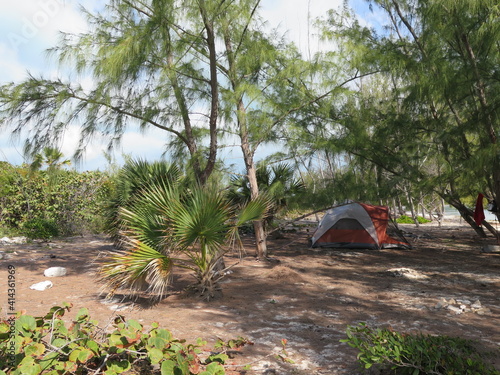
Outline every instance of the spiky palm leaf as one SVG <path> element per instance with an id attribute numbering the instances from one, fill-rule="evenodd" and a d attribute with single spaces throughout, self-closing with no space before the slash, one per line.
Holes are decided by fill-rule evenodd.
<path id="1" fill-rule="evenodd" d="M 141 159 L 129 159 L 116 176 L 115 186 L 115 191 L 107 208 L 107 221 L 106 226 L 108 231 L 118 244 L 124 239 L 116 232 L 124 228 L 119 211 L 123 208 L 129 209 L 136 203 L 137 197 L 141 197 L 143 191 L 158 185 L 178 185 L 181 181 L 182 174 L 177 167 L 166 162 L 161 161 L 153 162 L 152 163 Z"/>
<path id="2" fill-rule="evenodd" d="M 257 198 L 246 203 L 245 205 L 241 206 L 233 204 L 232 208 L 236 209 L 234 217 L 234 221 L 229 234 L 228 238 L 231 248 L 243 248 L 239 235 L 239 228 L 246 223 L 257 220 L 265 219 L 273 204 L 273 201 L 271 196 L 264 192 L 260 194 Z"/>
<path id="3" fill-rule="evenodd" d="M 126 236 L 141 241 L 163 253 L 169 253 L 170 247 L 175 248 L 175 245 L 171 246 L 168 244 L 172 238 L 169 232 L 173 230 L 171 220 L 171 218 L 176 216 L 177 208 L 181 199 L 179 187 L 175 184 L 159 183 L 142 190 L 140 193 L 129 206 L 129 208 L 121 208 L 119 212 L 119 220 L 123 226 L 122 233 Z"/>
<path id="4" fill-rule="evenodd" d="M 171 280 L 174 260 L 168 256 L 152 248 L 138 240 L 130 239 L 129 242 L 130 248 L 123 253 L 112 256 L 101 268 L 100 277 L 106 288 L 110 289 L 112 294 L 118 289 L 128 289 L 134 291 L 144 291 L 160 299 L 166 292 Z"/>
<path id="5" fill-rule="evenodd" d="M 200 268 L 206 269 L 210 260 L 220 249 L 226 241 L 227 234 L 230 229 L 229 222 L 231 211 L 230 207 L 221 194 L 206 188 L 195 188 L 190 193 L 184 204 L 178 206 L 178 210 L 172 220 L 174 231 L 174 235 L 179 245 L 185 249 L 195 246 L 199 246 L 200 252 L 193 252 L 193 258 L 198 264 Z"/>

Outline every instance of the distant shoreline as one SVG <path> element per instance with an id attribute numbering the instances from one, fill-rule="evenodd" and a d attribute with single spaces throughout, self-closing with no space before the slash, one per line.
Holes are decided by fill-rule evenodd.
<path id="1" fill-rule="evenodd" d="M 453 215 L 447 214 L 449 215 L 444 215 L 441 221 L 441 226 L 465 226 L 469 227 L 469 224 L 459 215 Z M 486 217 L 486 221 L 490 224 L 494 226 L 499 224 L 498 219 L 497 221 L 496 216 L 489 212 L 487 216 L 485 212 Z M 439 224 L 438 220 L 435 219 L 428 223 L 418 224 L 424 226 L 438 226 Z M 413 223 L 405 224 L 398 223 L 398 227 L 403 225 L 408 226 L 416 226 Z"/>

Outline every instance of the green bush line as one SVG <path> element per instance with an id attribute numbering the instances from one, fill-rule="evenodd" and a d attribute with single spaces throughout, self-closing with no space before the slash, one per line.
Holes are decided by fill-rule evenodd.
<path id="1" fill-rule="evenodd" d="M 356 326 L 348 326 L 346 333 L 348 339 L 340 340 L 359 350 L 357 358 L 362 368 L 367 369 L 375 367 L 383 374 L 412 375 L 500 375 L 500 372 L 491 365 L 485 362 L 486 358 L 493 355 L 492 353 L 480 353 L 475 342 L 461 338 L 455 337 L 400 333 L 388 328 L 382 329 L 376 329 L 369 327 L 363 322 Z"/>
<path id="2" fill-rule="evenodd" d="M 82 173 L 70 170 L 59 170 L 50 174 L 46 171 L 31 171 L 28 166 L 15 167 L 5 162 L 0 162 L 0 232 L 4 235 L 22 235 L 32 239 L 48 239 L 59 236 L 81 235 L 87 233 L 97 233 L 103 231 L 103 213 L 112 185 L 109 177 L 104 173 L 96 171 Z"/>

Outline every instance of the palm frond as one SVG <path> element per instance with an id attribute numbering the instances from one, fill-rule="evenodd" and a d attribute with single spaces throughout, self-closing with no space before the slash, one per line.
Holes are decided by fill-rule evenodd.
<path id="1" fill-rule="evenodd" d="M 228 229 L 228 220 L 230 217 L 230 209 L 226 201 L 221 194 L 206 188 L 194 188 L 186 200 L 183 205 L 179 206 L 174 219 L 173 217 L 173 225 L 175 229 L 175 236 L 179 242 L 185 249 L 198 243 L 207 246 L 210 250 L 222 246 L 225 242 Z"/>
<path id="2" fill-rule="evenodd" d="M 237 215 L 235 226 L 239 227 L 247 222 L 252 221 L 263 219 L 272 205 L 272 197 L 268 194 L 262 193 L 255 199 L 250 201 L 244 206 L 239 211 Z"/>
<path id="3" fill-rule="evenodd" d="M 111 290 L 111 293 L 119 289 L 126 288 L 136 292 L 140 291 L 144 291 L 158 298 L 166 294 L 167 288 L 171 281 L 172 269 L 174 263 L 173 259 L 166 255 L 161 253 L 140 241 L 136 240 L 130 240 L 130 249 L 120 254 L 112 256 L 103 266 L 100 271 L 100 279 L 104 284 L 106 288 Z"/>
<path id="4" fill-rule="evenodd" d="M 163 247 L 164 237 L 165 221 L 163 216 L 159 214 L 153 206 L 143 205 L 138 204 L 128 209 L 124 208 L 120 208 L 119 213 L 119 217 L 122 223 L 122 229 L 120 233 L 127 238 L 132 238 L 159 250 Z"/>
<path id="5" fill-rule="evenodd" d="M 176 186 L 180 184 L 182 180 L 182 175 L 177 167 L 166 162 L 160 161 L 151 163 L 141 159 L 129 159 L 119 172 L 115 178 L 115 190 L 107 208 L 107 215 L 108 219 L 106 225 L 108 232 L 114 237 L 117 242 L 121 242 L 122 238 L 118 235 L 117 230 L 122 228 L 124 224 L 121 219 L 119 213 L 120 208 L 125 208 L 135 212 L 134 205 L 143 204 L 142 198 L 145 191 L 156 186 Z"/>

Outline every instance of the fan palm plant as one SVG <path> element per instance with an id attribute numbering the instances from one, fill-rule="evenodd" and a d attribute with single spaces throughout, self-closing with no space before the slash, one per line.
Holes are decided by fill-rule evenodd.
<path id="1" fill-rule="evenodd" d="M 175 166 L 167 162 L 163 161 L 147 162 L 149 161 L 138 159 L 129 159 L 116 175 L 114 184 L 115 188 L 107 208 L 107 221 L 105 225 L 107 232 L 113 237 L 116 245 L 121 246 L 121 241 L 124 240 L 119 233 L 123 224 L 120 217 L 119 210 L 125 208 L 130 208 L 134 202 L 144 189 L 158 185 L 173 184 L 177 184 L 181 183 L 182 177 L 181 171 Z M 136 210 L 141 208 L 136 206 Z"/>
<path id="2" fill-rule="evenodd" d="M 292 166 L 286 163 L 281 163 L 270 166 L 265 164 L 258 165 L 257 173 L 257 179 L 260 191 L 265 192 L 272 202 L 272 206 L 267 216 L 267 225 L 271 224 L 277 214 L 282 210 L 286 208 L 291 198 L 299 195 L 305 192 L 305 185 L 298 179 L 294 176 L 295 172 Z M 230 188 L 228 193 L 232 201 L 241 204 L 250 200 L 250 190 L 247 176 L 237 176 L 232 179 Z"/>
<path id="3" fill-rule="evenodd" d="M 127 240 L 127 249 L 108 260 L 101 270 L 101 278 L 105 285 L 113 291 L 119 288 L 126 288 L 145 291 L 158 298 L 166 294 L 175 267 L 191 269 L 196 279 L 195 288 L 208 299 L 214 296 L 219 287 L 219 282 L 224 275 L 224 270 L 216 269 L 225 252 L 239 244 L 238 229 L 245 222 L 262 218 L 269 205 L 267 198 L 255 200 L 242 207 L 233 205 L 222 192 L 211 186 L 196 186 L 190 189 L 184 189 L 175 184 L 158 184 L 144 190 L 128 208 L 121 208 L 119 212 L 120 219 L 124 225 L 124 235 Z"/>

